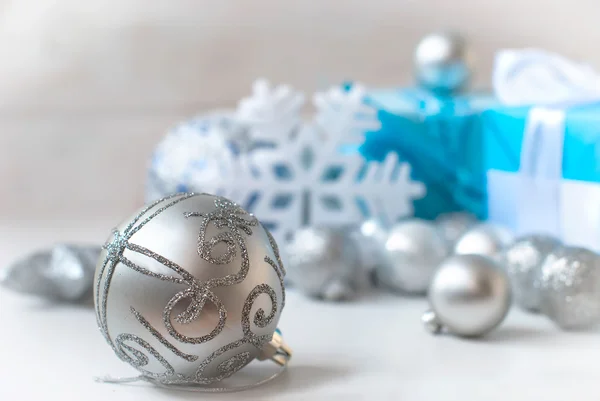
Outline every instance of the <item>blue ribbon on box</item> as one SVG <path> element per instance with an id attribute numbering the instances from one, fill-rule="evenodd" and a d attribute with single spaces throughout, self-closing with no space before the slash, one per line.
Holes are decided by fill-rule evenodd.
<path id="1" fill-rule="evenodd" d="M 488 219 L 513 229 L 519 234 L 536 232 L 554 235 L 566 242 L 597 248 L 600 243 L 600 210 L 595 212 L 584 202 L 596 191 L 600 197 L 600 186 L 597 190 L 577 184 L 564 184 L 569 181 L 600 183 L 599 146 L 600 136 L 600 79 L 587 67 L 575 64 L 557 56 L 539 51 L 502 51 L 497 58 L 494 76 L 495 93 L 504 106 L 495 107 L 483 113 L 484 158 L 487 171 Z"/>
<path id="2" fill-rule="evenodd" d="M 367 133 L 364 144 L 360 148 L 360 152 L 369 160 L 382 160 L 389 151 L 396 152 L 401 160 L 411 163 L 412 170 L 412 178 L 425 184 L 428 192 L 425 197 L 414 202 L 415 216 L 431 220 L 442 213 L 457 211 L 468 211 L 479 217 L 485 216 L 485 174 L 482 158 L 479 114 L 492 100 L 491 96 L 475 94 L 452 96 L 437 95 L 419 88 L 370 91 L 366 102 L 377 109 L 382 126 L 379 131 Z"/>

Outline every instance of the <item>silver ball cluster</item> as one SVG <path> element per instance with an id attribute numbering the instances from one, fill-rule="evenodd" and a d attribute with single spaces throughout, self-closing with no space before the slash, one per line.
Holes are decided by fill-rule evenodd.
<path id="1" fill-rule="evenodd" d="M 555 249 L 561 246 L 560 242 L 553 237 L 542 235 L 532 235 L 519 238 L 511 245 L 507 247 L 503 254 L 503 261 L 511 280 L 515 296 L 515 302 L 522 308 L 531 312 L 539 312 L 541 307 L 541 296 L 540 269 L 545 260 L 547 255 Z"/>
<path id="2" fill-rule="evenodd" d="M 457 335 L 472 336 L 484 334 L 501 322 L 508 310 L 511 298 L 509 281 L 505 272 L 499 267 L 497 254 L 508 240 L 505 232 L 494 226 L 478 224 L 474 217 L 463 213 L 453 213 L 434 222 L 413 218 L 400 221 L 389 228 L 373 220 L 365 221 L 361 226 L 332 229 L 308 228 L 297 231 L 293 241 L 284 246 L 283 255 L 287 259 L 288 283 L 310 296 L 326 300 L 348 299 L 356 295 L 365 276 L 371 276 L 375 285 L 390 292 L 411 296 L 428 296 L 433 310 L 424 316 L 424 323 L 433 332 L 439 332 L 443 329 Z M 459 244 L 472 252 L 467 255 L 452 255 Z"/>
<path id="3" fill-rule="evenodd" d="M 282 251 L 288 267 L 287 282 L 307 295 L 324 300 L 335 301 L 351 299 L 372 280 L 379 286 L 394 292 L 412 295 L 424 295 L 435 270 L 448 254 L 448 245 L 433 223 L 417 219 L 408 219 L 398 223 L 389 229 L 376 220 L 368 220 L 356 227 L 342 227 L 336 228 L 310 227 L 297 230 L 292 240 L 284 245 Z"/>
<path id="4" fill-rule="evenodd" d="M 310 296 L 331 301 L 347 300 L 355 297 L 366 283 L 399 294 L 411 296 L 428 296 L 432 310 L 423 316 L 424 325 L 434 333 L 444 330 L 457 335 L 471 337 L 485 334 L 502 322 L 514 298 L 517 305 L 528 311 L 543 313 L 563 329 L 579 329 L 591 327 L 600 323 L 600 256 L 589 250 L 565 246 L 550 236 L 532 235 L 514 239 L 508 230 L 488 223 L 479 223 L 474 217 L 464 213 L 452 213 L 441 217 L 434 222 L 413 218 L 402 220 L 388 228 L 375 220 L 369 220 L 357 227 L 327 228 L 306 228 L 298 231 L 293 241 L 284 246 L 284 257 L 287 257 L 288 283 Z"/>
<path id="5" fill-rule="evenodd" d="M 565 330 L 577 330 L 590 328 L 600 324 L 600 255 L 587 249 L 562 245 L 558 240 L 547 236 L 532 235 L 517 239 L 504 253 L 504 262 L 512 283 L 518 305 L 528 311 L 541 312 Z"/>

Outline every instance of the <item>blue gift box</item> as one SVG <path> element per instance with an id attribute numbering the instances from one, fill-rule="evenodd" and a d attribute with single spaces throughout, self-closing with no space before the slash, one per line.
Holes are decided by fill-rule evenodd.
<path id="1" fill-rule="evenodd" d="M 443 213 L 458 211 L 467 211 L 482 219 L 486 215 L 485 195 L 485 171 L 482 152 L 481 113 L 495 102 L 491 95 L 477 93 L 452 96 L 437 95 L 419 88 L 395 89 L 373 90 L 367 94 L 366 102 L 377 109 L 381 125 L 381 130 L 368 133 L 359 151 L 369 160 L 381 160 L 390 152 L 396 152 L 401 160 L 410 163 L 412 170 L 412 178 L 425 184 L 427 193 L 425 197 L 414 201 L 415 217 L 433 219 Z"/>
<path id="2" fill-rule="evenodd" d="M 600 242 L 600 103 L 561 108 L 544 108 L 525 106 L 494 106 L 482 114 L 483 152 L 484 167 L 487 171 L 486 210 L 485 217 L 491 221 L 506 226 L 518 234 L 545 233 L 555 236 L 570 244 L 598 249 Z M 542 118 L 533 118 L 534 113 L 542 111 Z"/>
<path id="3" fill-rule="evenodd" d="M 593 182 L 600 182 L 600 163 L 598 151 L 598 145 L 600 141 L 600 103 L 573 107 L 567 110 L 564 125 L 563 152 L 561 164 L 562 178 L 566 179 Z M 489 109 L 482 114 L 482 122 L 484 139 L 485 168 L 509 172 L 518 172 L 520 167 L 524 136 L 527 121 L 531 107 L 523 107 L 497 106 Z"/>

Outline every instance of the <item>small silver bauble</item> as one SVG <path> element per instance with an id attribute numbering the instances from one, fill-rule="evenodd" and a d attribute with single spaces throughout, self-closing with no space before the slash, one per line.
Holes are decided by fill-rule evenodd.
<path id="1" fill-rule="evenodd" d="M 0 285 L 15 291 L 37 296 L 53 301 L 80 302 L 86 302 L 91 300 L 94 269 L 101 251 L 101 246 L 87 246 L 67 244 L 59 244 L 48 250 L 38 251 L 0 270 Z"/>
<path id="2" fill-rule="evenodd" d="M 494 258 L 500 258 L 502 252 L 513 240 L 512 234 L 506 229 L 502 227 L 487 223 L 482 223 L 475 226 L 464 234 L 455 244 L 454 251 L 457 254 L 477 254 L 487 256 Z"/>
<path id="3" fill-rule="evenodd" d="M 287 281 L 293 286 L 310 296 L 331 301 L 345 300 L 353 297 L 356 293 L 362 271 L 360 261 L 360 254 L 353 240 L 343 228 L 307 227 L 297 230 L 294 234 L 292 240 L 285 245 L 284 251 L 287 267 Z"/>
<path id="4" fill-rule="evenodd" d="M 137 212 L 133 217 L 114 230 L 100 257 L 96 272 L 94 293 L 98 323 L 101 331 L 118 357 L 139 370 L 145 379 L 164 385 L 203 385 L 222 380 L 234 373 L 256 358 L 275 357 L 272 344 L 279 336 L 275 331 L 284 304 L 283 269 L 274 240 L 255 218 L 233 203 L 223 198 L 204 194 L 176 194 L 155 202 Z"/>
<path id="5" fill-rule="evenodd" d="M 426 292 L 431 278 L 438 266 L 447 257 L 447 248 L 446 243 L 437 229 L 432 223 L 417 219 L 407 219 L 396 224 L 391 230 L 386 243 L 386 249 L 388 262 L 379 266 L 375 272 L 377 281 L 380 285 L 393 290 L 409 294 L 420 295 Z"/>
<path id="6" fill-rule="evenodd" d="M 471 73 L 471 69 L 466 40 L 460 35 L 456 33 L 433 33 L 423 38 L 418 44 L 415 50 L 414 59 L 414 65 L 416 77 L 420 85 L 430 90 L 438 92 L 449 93 L 458 91 L 464 88 L 468 83 Z"/>
<path id="7" fill-rule="evenodd" d="M 438 228 L 448 244 L 449 249 L 453 249 L 456 241 L 470 229 L 478 223 L 477 218 L 472 214 L 464 212 L 453 212 L 440 215 L 435 221 Z"/>
<path id="8" fill-rule="evenodd" d="M 531 235 L 519 238 L 506 248 L 503 255 L 503 263 L 510 278 L 516 303 L 521 307 L 532 312 L 537 312 L 540 308 L 540 286 L 539 279 L 541 266 L 548 254 L 556 248 L 560 246 L 560 241 L 550 236 L 538 235 Z"/>
<path id="9" fill-rule="evenodd" d="M 440 332 L 443 328 L 453 334 L 467 337 L 482 336 L 500 324 L 505 317 L 510 307 L 511 299 L 511 291 L 508 276 L 495 261 L 487 257 L 479 255 L 456 255 L 449 258 L 441 265 L 432 279 L 428 294 L 431 310 L 424 314 L 422 320 L 428 330 L 434 333 Z"/>
<path id="10" fill-rule="evenodd" d="M 361 264 L 364 270 L 371 271 L 387 261 L 386 254 L 386 243 L 389 233 L 389 229 L 377 219 L 369 219 L 360 224 L 357 228 L 351 231 L 350 234 L 355 241 L 355 244 L 360 254 Z"/>
<path id="11" fill-rule="evenodd" d="M 600 324 L 600 255 L 586 249 L 571 247 L 558 247 L 547 256 L 540 270 L 540 310 L 562 328 L 571 330 L 588 328 Z"/>

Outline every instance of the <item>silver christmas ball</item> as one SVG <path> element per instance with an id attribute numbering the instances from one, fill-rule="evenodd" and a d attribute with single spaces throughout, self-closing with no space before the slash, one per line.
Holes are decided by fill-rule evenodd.
<path id="1" fill-rule="evenodd" d="M 600 255 L 586 249 L 573 247 L 558 247 L 548 255 L 541 267 L 539 280 L 540 286 L 540 310 L 562 328 L 567 330 L 584 329 L 597 325 L 600 321 Z"/>
<path id="2" fill-rule="evenodd" d="M 397 223 L 391 230 L 386 243 L 386 250 L 389 263 L 379 265 L 375 273 L 377 282 L 382 286 L 400 292 L 416 295 L 420 295 L 426 292 L 431 278 L 438 266 L 447 257 L 447 249 L 445 241 L 432 223 L 417 219 L 410 219 Z"/>
<path id="3" fill-rule="evenodd" d="M 94 295 L 98 323 L 101 331 L 117 356 L 141 372 L 148 380 L 167 385 L 201 385 L 219 381 L 233 374 L 254 359 L 263 357 L 261 349 L 266 349 L 274 334 L 285 300 L 283 281 L 284 270 L 274 240 L 255 218 L 227 199 L 204 194 L 176 194 L 155 202 L 142 209 L 112 232 L 96 268 Z"/>
<path id="4" fill-rule="evenodd" d="M 287 271 L 286 281 L 309 296 L 331 301 L 347 300 L 355 296 L 361 279 L 361 271 L 360 254 L 353 240 L 343 228 L 306 227 L 298 230 L 294 234 L 292 240 L 285 245 L 284 252 L 286 257 Z"/>
<path id="5" fill-rule="evenodd" d="M 464 234 L 456 243 L 454 249 L 454 254 L 478 254 L 495 258 L 500 258 L 504 248 L 511 244 L 513 240 L 512 234 L 506 229 L 502 227 L 487 223 L 482 223 L 475 226 Z"/>
<path id="6" fill-rule="evenodd" d="M 464 212 L 453 212 L 440 215 L 435 221 L 438 228 L 448 244 L 449 249 L 453 249 L 458 239 L 474 226 L 478 224 L 477 218 L 472 214 Z"/>
<path id="7" fill-rule="evenodd" d="M 427 329 L 433 332 L 439 332 L 442 328 L 453 334 L 460 336 L 471 337 L 484 335 L 500 324 L 505 317 L 510 307 L 511 299 L 511 291 L 508 276 L 495 261 L 487 257 L 479 255 L 456 255 L 449 258 L 441 265 L 432 279 L 428 294 L 431 311 L 426 312 L 422 319 Z"/>
<path id="8" fill-rule="evenodd" d="M 81 303 L 91 301 L 95 265 L 101 252 L 101 247 L 97 246 L 66 244 L 59 244 L 48 250 L 37 251 L 10 265 L 0 270 L 0 285 L 15 291 L 44 298 L 53 301 Z"/>
<path id="9" fill-rule="evenodd" d="M 471 67 L 468 52 L 467 44 L 465 38 L 457 33 L 433 33 L 423 38 L 418 44 L 415 50 L 414 59 L 414 67 L 417 80 L 420 85 L 430 90 L 438 92 L 447 93 L 455 92 L 460 90 L 467 86 L 471 75 Z"/>
<path id="10" fill-rule="evenodd" d="M 560 246 L 560 241 L 552 237 L 541 235 L 531 235 L 519 238 L 506 248 L 503 255 L 503 263 L 510 278 L 516 303 L 524 309 L 534 312 L 540 311 L 540 286 L 539 279 L 541 266 L 548 254 L 555 249 Z"/>
<path id="11" fill-rule="evenodd" d="M 354 239 L 356 248 L 359 252 L 362 267 L 367 271 L 371 271 L 381 265 L 387 263 L 386 252 L 386 243 L 389 233 L 389 229 L 377 219 L 370 219 L 365 221 L 355 229 L 350 231 L 350 235 Z"/>

